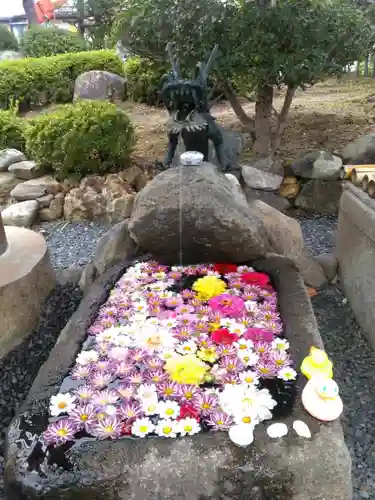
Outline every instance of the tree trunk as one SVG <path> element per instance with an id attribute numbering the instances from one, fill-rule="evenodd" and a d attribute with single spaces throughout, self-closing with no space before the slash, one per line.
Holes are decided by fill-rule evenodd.
<path id="1" fill-rule="evenodd" d="M 367 53 L 365 57 L 364 71 L 364 75 L 367 79 L 369 75 L 369 56 Z"/>
<path id="2" fill-rule="evenodd" d="M 33 25 L 37 24 L 37 19 L 34 7 L 34 1 L 32 0 L 23 0 L 23 8 L 25 12 L 27 19 L 29 25 Z"/>
<path id="3" fill-rule="evenodd" d="M 238 100 L 237 96 L 234 90 L 229 82 L 225 81 L 223 84 L 223 90 L 227 99 L 229 102 L 234 112 L 240 121 L 244 128 L 250 131 L 254 128 L 254 121 L 248 116 Z"/>
<path id="4" fill-rule="evenodd" d="M 285 96 L 282 108 L 279 114 L 278 113 L 278 118 L 276 130 L 274 137 L 273 148 L 274 154 L 279 149 L 282 137 L 285 130 L 287 124 L 287 120 L 292 102 L 295 94 L 296 88 L 288 86 Z"/>
<path id="5" fill-rule="evenodd" d="M 373 64 L 372 73 L 372 78 L 375 79 L 375 55 L 373 55 L 372 60 Z"/>
<path id="6" fill-rule="evenodd" d="M 272 154 L 272 132 L 271 119 L 273 108 L 273 87 L 267 85 L 258 90 L 255 108 L 255 132 L 256 138 L 253 150 L 255 154 L 262 156 L 268 156 Z"/>
<path id="7" fill-rule="evenodd" d="M 356 66 L 356 73 L 357 77 L 360 77 L 360 61 L 357 61 Z"/>

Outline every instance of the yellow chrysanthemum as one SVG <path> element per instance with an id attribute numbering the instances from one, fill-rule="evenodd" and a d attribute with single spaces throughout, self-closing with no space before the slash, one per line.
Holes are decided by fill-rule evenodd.
<path id="1" fill-rule="evenodd" d="M 226 290 L 227 286 L 225 282 L 215 276 L 204 276 L 196 281 L 193 285 L 193 289 L 197 294 L 199 300 L 206 301 L 218 295 L 222 294 Z"/>
<path id="2" fill-rule="evenodd" d="M 180 384 L 184 384 L 197 385 L 201 384 L 204 380 L 205 375 L 209 368 L 209 367 L 194 355 L 175 355 L 166 361 L 164 368 L 172 380 Z"/>
<path id="3" fill-rule="evenodd" d="M 208 348 L 204 348 L 198 351 L 197 356 L 204 361 L 206 361 L 210 363 L 214 363 L 218 358 L 218 355 L 215 347 L 210 347 Z"/>

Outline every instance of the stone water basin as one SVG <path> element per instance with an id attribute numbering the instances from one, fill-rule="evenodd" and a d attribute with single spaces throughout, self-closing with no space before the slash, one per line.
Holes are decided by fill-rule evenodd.
<path id="1" fill-rule="evenodd" d="M 170 439 L 155 437 L 107 440 L 79 439 L 73 446 L 68 443 L 55 449 L 52 461 L 45 458 L 38 442 L 48 423 L 50 398 L 59 391 L 86 339 L 88 330 L 115 284 L 129 265 L 128 262 L 111 269 L 94 284 L 61 334 L 48 360 L 41 369 L 26 400 L 8 430 L 5 469 L 6 496 L 10 500 L 123 500 L 127 499 L 148 500 L 249 500 L 350 500 L 352 495 L 350 458 L 344 440 L 340 422 L 323 424 L 310 417 L 301 407 L 300 394 L 304 384 L 303 377 L 297 378 L 297 397 L 291 414 L 272 420 L 285 423 L 290 431 L 284 438 L 271 439 L 265 432 L 272 421 L 267 420 L 255 427 L 253 444 L 245 447 L 236 446 L 230 439 L 227 432 L 203 432 L 195 435 Z M 290 353 L 298 368 L 312 345 L 323 347 L 309 298 L 302 280 L 290 261 L 282 257 L 271 256 L 251 263 L 256 271 L 268 274 L 278 294 L 278 304 L 284 327 L 284 334 L 290 343 Z M 300 438 L 292 429 L 294 420 L 303 420 L 312 432 L 312 439 Z"/>

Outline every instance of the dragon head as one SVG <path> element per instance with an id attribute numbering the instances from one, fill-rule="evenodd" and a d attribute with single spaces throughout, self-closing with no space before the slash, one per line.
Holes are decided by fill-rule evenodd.
<path id="1" fill-rule="evenodd" d="M 201 113 L 209 110 L 207 81 L 208 73 L 212 66 L 216 53 L 218 49 L 218 45 L 215 46 L 207 63 L 204 67 L 201 63 L 197 63 L 195 75 L 193 79 L 182 79 L 178 61 L 173 56 L 171 43 L 167 43 L 167 49 L 172 65 L 172 72 L 162 77 L 161 82 L 161 90 L 160 97 L 169 113 L 170 117 L 169 123 L 169 127 L 174 133 L 184 129 L 193 131 L 203 129 L 208 125 Z"/>

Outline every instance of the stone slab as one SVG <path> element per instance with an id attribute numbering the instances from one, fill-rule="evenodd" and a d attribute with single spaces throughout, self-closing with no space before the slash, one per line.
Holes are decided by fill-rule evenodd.
<path id="1" fill-rule="evenodd" d="M 46 363 L 40 371 L 27 398 L 8 430 L 5 466 L 5 486 L 7 499 L 32 500 L 186 500 L 352 500 L 351 463 L 339 421 L 329 424 L 322 424 L 307 415 L 298 403 L 286 422 L 290 430 L 293 419 L 303 419 L 312 431 L 312 440 L 301 439 L 291 430 L 286 438 L 272 440 L 265 435 L 265 425 L 257 425 L 254 444 L 246 448 L 236 447 L 223 432 L 210 432 L 191 437 L 174 439 L 122 439 L 114 441 L 93 441 L 78 443 L 59 457 L 60 463 L 69 463 L 69 467 L 55 468 L 42 461 L 39 474 L 27 468 L 29 456 L 38 460 L 36 443 L 47 422 L 50 397 L 55 394 L 74 360 L 86 335 L 86 330 L 95 317 L 100 306 L 106 299 L 110 290 L 126 268 L 126 263 L 110 269 L 95 282 L 60 336 Z M 311 305 L 302 280 L 288 259 L 274 256 L 252 263 L 257 270 L 269 273 L 279 294 L 279 308 L 284 321 L 285 332 L 291 343 L 291 354 L 299 365 L 311 345 L 323 346 Z M 298 384 L 300 391 L 304 383 L 301 379 Z"/>
<path id="2" fill-rule="evenodd" d="M 39 319 L 41 303 L 55 286 L 55 278 L 49 258 L 46 242 L 42 236 L 32 231 L 23 228 L 4 226 L 8 244 L 6 250 L 0 257 L 0 316 L 1 320 L 0 335 L 0 359 L 16 346 L 23 341 L 36 325 Z"/>
<path id="3" fill-rule="evenodd" d="M 346 295 L 357 320 L 374 349 L 375 349 L 375 325 L 374 321 L 375 315 L 375 201 L 360 189 L 348 182 L 342 195 L 340 205 L 337 241 L 337 255 L 339 262 L 340 278 Z"/>
<path id="4" fill-rule="evenodd" d="M 33 224 L 38 214 L 39 204 L 34 200 L 28 200 L 10 205 L 1 212 L 4 223 L 5 224 L 10 226 L 29 227 Z"/>
<path id="5" fill-rule="evenodd" d="M 43 170 L 33 161 L 20 161 L 9 166 L 8 171 L 15 174 L 17 178 L 24 180 L 28 180 L 42 176 Z"/>

